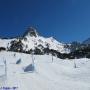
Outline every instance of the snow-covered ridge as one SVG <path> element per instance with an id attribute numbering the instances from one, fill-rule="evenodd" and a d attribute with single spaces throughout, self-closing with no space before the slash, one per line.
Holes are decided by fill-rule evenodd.
<path id="1" fill-rule="evenodd" d="M 65 46 L 66 44 L 61 43 L 57 41 L 57 40 L 52 37 L 47 38 L 39 35 L 37 31 L 35 30 L 37 29 L 35 29 L 31 27 L 32 28 L 30 28 L 24 33 L 23 37 L 20 38 L 23 44 L 23 50 L 29 51 L 27 50 L 34 49 L 36 47 L 41 46 L 45 48 L 49 47 L 47 48 L 55 50 L 61 53 L 68 53 L 71 51 L 67 48 L 65 48 Z M 16 38 L 17 39 L 13 38 L 15 39 L 0 39 L 0 47 L 4 47 L 7 48 L 8 47 L 9 49 L 11 42 L 11 41 L 15 40 L 19 40 Z"/>
<path id="2" fill-rule="evenodd" d="M 48 38 L 46 38 L 42 36 L 35 37 L 31 37 L 27 36 L 26 39 L 27 37 L 27 41 L 22 40 L 22 41 L 24 44 L 24 49 L 26 45 L 28 46 L 27 50 L 29 50 L 30 49 L 38 46 L 41 45 L 45 48 L 49 47 L 49 49 L 57 50 L 58 51 L 62 53 L 67 53 L 70 51 L 68 49 L 64 48 L 64 46 L 65 44 L 59 42 L 53 38 L 52 37 Z"/>

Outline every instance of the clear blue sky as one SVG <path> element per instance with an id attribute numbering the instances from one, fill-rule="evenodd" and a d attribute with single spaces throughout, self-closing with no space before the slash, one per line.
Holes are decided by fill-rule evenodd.
<path id="1" fill-rule="evenodd" d="M 0 36 L 6 37 L 9 36 L 16 36 L 24 33 L 26 29 L 27 26 L 34 26 L 38 28 L 38 32 L 42 33 L 41 34 L 41 35 L 48 36 L 54 36 L 57 40 L 65 42 L 69 42 L 77 40 L 78 41 L 82 41 L 87 38 L 90 37 L 90 0 L 0 0 Z"/>

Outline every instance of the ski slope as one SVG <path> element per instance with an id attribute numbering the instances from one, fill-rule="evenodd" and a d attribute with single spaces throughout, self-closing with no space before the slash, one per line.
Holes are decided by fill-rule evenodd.
<path id="1" fill-rule="evenodd" d="M 13 87 L 17 87 L 17 90 L 90 90 L 90 60 L 85 58 L 81 59 L 69 60 L 65 60 L 59 59 L 55 57 L 53 57 L 53 63 L 52 60 L 52 56 L 48 55 L 34 55 L 34 63 L 35 71 L 32 73 L 27 73 L 22 70 L 27 66 L 32 63 L 32 55 L 20 53 L 11 52 L 7 52 L 3 51 L 4 52 L 0 52 L 0 66 L 1 64 L 0 71 L 0 87 L 4 86 Z M 7 66 L 6 64 L 7 69 L 7 73 L 6 77 L 1 77 L 5 72 L 5 66 L 3 62 L 3 60 L 6 60 Z M 18 64 L 16 64 L 17 60 L 18 60 L 21 59 L 21 62 Z M 74 68 L 74 61 L 75 61 L 77 68 Z"/>

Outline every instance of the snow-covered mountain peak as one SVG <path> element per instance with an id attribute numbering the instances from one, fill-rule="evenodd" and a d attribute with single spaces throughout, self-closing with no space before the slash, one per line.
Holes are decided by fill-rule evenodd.
<path id="1" fill-rule="evenodd" d="M 29 27 L 25 33 L 24 33 L 23 37 L 38 37 L 39 34 L 38 34 L 37 30 L 33 27 Z"/>
<path id="2" fill-rule="evenodd" d="M 6 40 L 8 39 L 3 40 L 2 38 L 0 41 L 0 47 L 4 47 L 6 50 L 22 52 L 28 52 L 29 54 L 29 51 L 35 49 L 33 50 L 37 50 L 37 48 L 40 52 L 38 53 L 43 52 L 41 53 L 47 52 L 44 50 L 48 49 L 48 51 L 53 50 L 54 53 L 55 51 L 61 53 L 69 53 L 70 51 L 70 49 L 69 48 L 65 48 L 65 45 L 67 45 L 58 41 L 54 38 L 52 37 L 50 37 L 46 38 L 48 37 L 44 37 L 40 35 L 39 35 L 36 29 L 32 27 L 29 27 L 23 35 L 23 37 L 11 39 Z"/>

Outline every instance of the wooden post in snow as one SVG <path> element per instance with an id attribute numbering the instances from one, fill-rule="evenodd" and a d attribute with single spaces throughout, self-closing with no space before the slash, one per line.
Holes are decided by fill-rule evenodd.
<path id="1" fill-rule="evenodd" d="M 74 68 L 77 68 L 76 61 L 75 62 L 76 58 L 75 57 L 74 62 Z"/>
<path id="2" fill-rule="evenodd" d="M 53 54 L 52 56 L 52 63 L 53 61 Z"/>
<path id="3" fill-rule="evenodd" d="M 7 64 L 6 60 L 4 60 L 5 68 L 5 77 L 7 80 Z"/>
<path id="4" fill-rule="evenodd" d="M 34 51 L 32 51 L 32 63 L 34 67 Z"/>

